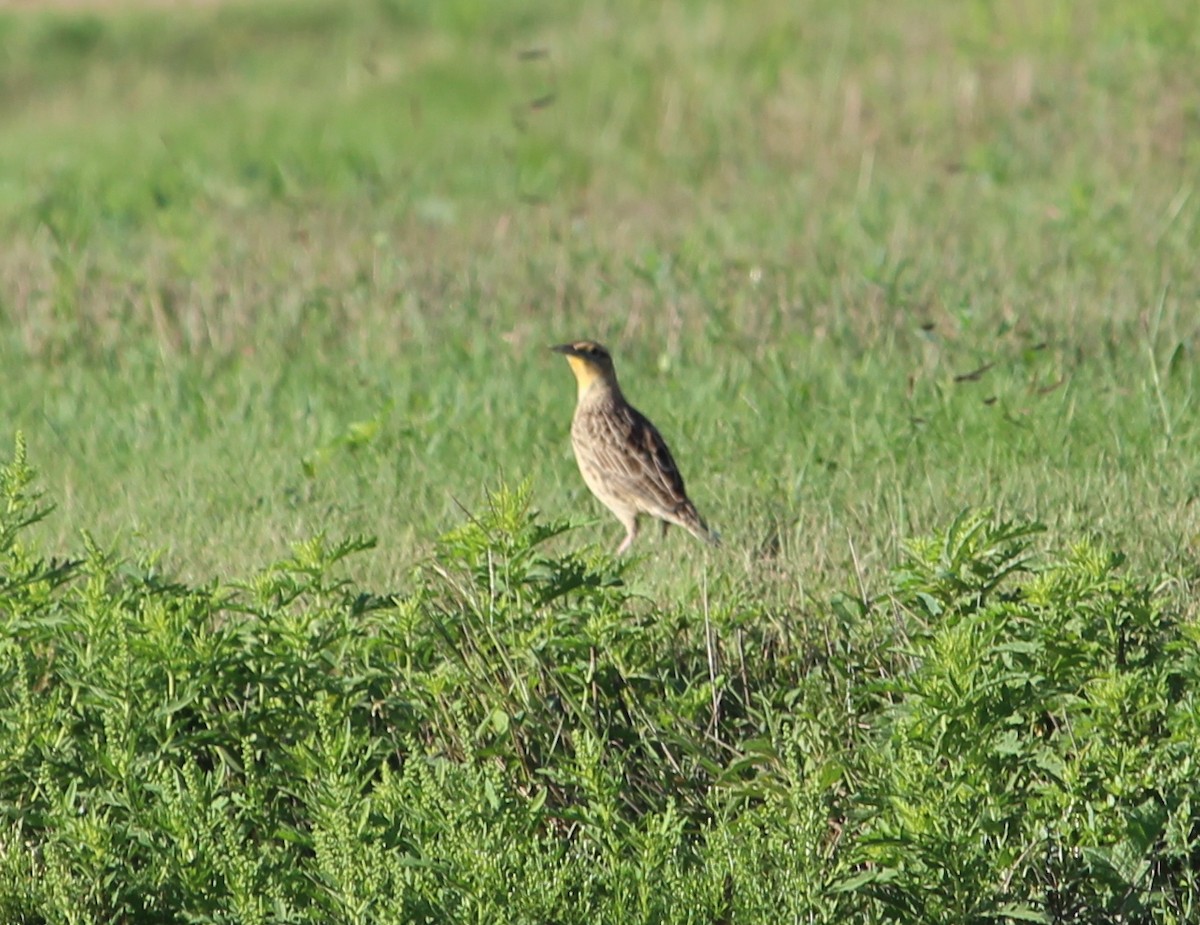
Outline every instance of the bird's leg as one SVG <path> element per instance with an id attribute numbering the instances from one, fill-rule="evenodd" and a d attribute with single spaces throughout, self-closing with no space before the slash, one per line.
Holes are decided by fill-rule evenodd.
<path id="1" fill-rule="evenodd" d="M 669 522 L 665 520 L 661 520 L 661 538 L 665 540 L 670 526 Z"/>
<path id="2" fill-rule="evenodd" d="M 622 524 L 626 527 L 627 533 L 626 537 L 616 550 L 616 555 L 621 556 L 630 548 L 638 532 L 638 522 L 636 514 L 632 514 L 621 518 Z"/>

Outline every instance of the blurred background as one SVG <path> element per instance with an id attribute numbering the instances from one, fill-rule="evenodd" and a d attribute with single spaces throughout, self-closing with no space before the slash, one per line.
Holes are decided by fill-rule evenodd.
<path id="1" fill-rule="evenodd" d="M 366 568 L 381 582 L 420 557 L 497 483 L 531 480 L 537 506 L 585 525 L 565 541 L 614 545 L 620 534 L 585 493 L 568 448 L 574 384 L 547 344 L 586 335 L 612 348 L 629 397 L 668 435 L 697 503 L 728 540 L 730 569 L 784 596 L 892 562 L 900 539 L 975 504 L 1115 537 L 1134 553 L 1188 576 L 1196 537 L 1196 399 L 1200 13 L 1195 3 L 941 2 L 596 2 L 100 2 L 9 3 L 0 14 L 0 441 L 22 430 L 57 513 L 39 528 L 66 546 L 79 529 L 129 537 L 194 578 L 270 561 L 315 531 L 371 533 L 382 542 Z M 679 535 L 664 553 L 688 563 L 699 554 Z"/>

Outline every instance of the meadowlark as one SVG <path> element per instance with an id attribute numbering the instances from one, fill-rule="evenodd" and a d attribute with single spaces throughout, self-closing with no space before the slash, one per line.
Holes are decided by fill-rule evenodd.
<path id="1" fill-rule="evenodd" d="M 638 532 L 638 515 L 645 513 L 661 520 L 664 536 L 671 523 L 681 527 L 700 539 L 717 546 L 718 538 L 705 523 L 686 494 L 684 481 L 664 440 L 652 423 L 628 403 L 619 387 L 611 355 L 602 345 L 589 341 L 579 341 L 550 348 L 565 355 L 577 381 L 578 397 L 571 430 L 572 443 L 577 463 L 587 487 L 618 518 L 628 533 L 616 551 L 619 556 L 629 549 Z"/>

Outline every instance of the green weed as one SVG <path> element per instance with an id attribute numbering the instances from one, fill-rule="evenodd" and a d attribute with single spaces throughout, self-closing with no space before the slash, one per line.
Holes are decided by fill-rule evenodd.
<path id="1" fill-rule="evenodd" d="M 941 534 L 915 541 L 888 589 L 866 601 L 847 596 L 813 606 L 826 638 L 821 648 L 789 643 L 752 618 L 740 593 L 714 588 L 706 608 L 650 606 L 630 589 L 627 566 L 590 553 L 548 553 L 546 543 L 569 528 L 531 510 L 529 488 L 496 490 L 396 592 L 369 593 L 338 573 L 372 542 L 313 540 L 247 581 L 188 587 L 85 539 L 78 562 L 49 564 L 24 540 L 42 508 L 21 443 L 0 476 L 4 495 L 0 722 L 0 907 L 11 921 L 109 921 L 182 916 L 204 921 L 427 921 L 512 914 L 523 921 L 710 920 L 760 921 L 784 908 L 789 918 L 882 920 L 1189 921 L 1196 908 L 1196 752 L 1194 625 L 1180 623 L 1149 584 L 1120 571 L 1120 558 L 1084 543 L 1061 554 L 1031 545 L 1040 528 L 967 513 Z"/>

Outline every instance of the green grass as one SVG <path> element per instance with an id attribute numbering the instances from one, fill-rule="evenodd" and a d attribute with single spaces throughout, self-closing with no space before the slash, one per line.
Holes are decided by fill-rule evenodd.
<path id="1" fill-rule="evenodd" d="M 134 900 L 200 921 L 307 920 L 309 903 L 338 920 L 694 920 L 925 920 L 978 921 L 1012 912 L 1063 921 L 1098 910 L 1186 921 L 1194 913 L 1195 789 L 1190 783 L 1200 485 L 1196 355 L 1200 345 L 1200 98 L 1190 77 L 1200 50 L 1195 4 L 851 4 L 601 3 L 304 2 L 0 15 L 0 444 L 21 434 L 54 512 L 13 534 L 0 575 L 9 764 L 1 782 L 0 908 L 23 921 L 145 921 Z M 631 562 L 609 561 L 622 530 L 586 493 L 569 452 L 573 382 L 549 344 L 586 335 L 612 348 L 626 393 L 665 431 L 700 509 L 725 539 L 715 555 L 681 534 L 643 536 Z M 985 572 L 1006 524 L 1045 524 L 1034 562 L 976 600 L 946 589 L 947 574 Z M 965 522 L 991 538 L 950 542 Z"/>

